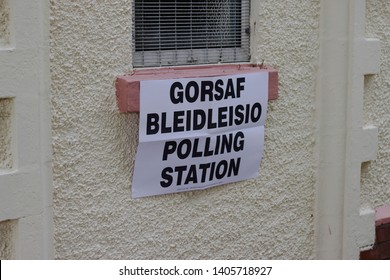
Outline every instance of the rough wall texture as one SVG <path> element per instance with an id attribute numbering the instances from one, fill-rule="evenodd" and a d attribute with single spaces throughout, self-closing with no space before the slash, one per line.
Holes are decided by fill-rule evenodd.
<path id="1" fill-rule="evenodd" d="M 380 74 L 365 77 L 364 114 L 366 124 L 372 124 L 378 127 L 379 135 L 379 146 L 376 160 L 362 165 L 362 177 L 361 181 L 362 187 L 361 197 L 363 206 L 368 207 L 375 208 L 383 205 L 390 204 L 390 109 L 390 2 L 387 0 L 367 0 L 367 22 L 366 29 L 367 37 L 377 38 L 381 40 L 381 57 Z"/>
<path id="2" fill-rule="evenodd" d="M 264 232 L 275 231 L 274 239 L 266 240 L 267 244 L 272 244 L 271 249 L 277 249 L 277 255 L 271 254 L 272 258 L 311 258 L 315 256 L 313 250 L 314 244 L 313 219 L 315 170 L 313 153 L 314 143 L 313 119 L 314 111 L 315 79 L 319 49 L 319 1 L 279 1 L 266 0 L 260 1 L 258 16 L 256 20 L 257 40 L 253 42 L 255 49 L 253 60 L 275 66 L 279 71 L 279 99 L 275 102 L 270 102 L 267 116 L 264 155 L 262 164 L 261 177 L 256 183 L 266 202 L 260 201 L 261 205 L 269 207 L 259 210 L 265 212 L 264 223 L 268 225 Z M 278 224 L 275 229 L 272 223 Z"/>
<path id="3" fill-rule="evenodd" d="M 0 98 L 0 169 L 7 169 L 12 168 L 12 159 L 11 138 L 12 134 L 11 130 L 12 126 L 12 103 L 13 105 L 12 99 L 4 98 Z"/>
<path id="4" fill-rule="evenodd" d="M 314 229 L 313 218 L 314 196 L 313 121 L 316 64 L 318 52 L 319 1 L 261 1 L 255 14 L 257 24 L 254 60 L 276 66 L 280 72 L 280 99 L 270 103 L 266 127 L 265 149 L 260 178 L 201 191 L 168 195 L 135 200 L 131 199 L 130 187 L 138 135 L 138 114 L 119 114 L 115 104 L 114 81 L 116 76 L 131 71 L 131 1 L 118 0 L 108 1 L 91 0 L 83 1 L 51 0 L 51 53 L 54 172 L 54 214 L 56 259 L 262 259 L 309 259 L 314 257 Z"/>
<path id="5" fill-rule="evenodd" d="M 0 0 L 0 46 L 3 45 L 8 44 L 9 42 L 9 11 L 8 0 Z"/>
<path id="6" fill-rule="evenodd" d="M 17 222 L 12 220 L 10 221 L 4 221 L 0 222 L 0 260 L 7 260 L 14 259 L 15 257 L 15 244 L 14 239 L 16 228 L 16 226 Z"/>

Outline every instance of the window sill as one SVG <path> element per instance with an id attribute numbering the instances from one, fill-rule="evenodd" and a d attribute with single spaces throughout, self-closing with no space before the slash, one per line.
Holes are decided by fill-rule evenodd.
<path id="1" fill-rule="evenodd" d="M 225 64 L 223 65 L 212 65 L 192 66 L 170 67 L 143 69 L 136 69 L 133 73 L 117 77 L 116 82 L 116 95 L 118 107 L 121 113 L 134 112 L 139 112 L 140 108 L 140 81 L 145 80 L 160 80 L 167 79 L 188 78 L 211 77 L 246 73 L 263 72 L 265 71 L 269 73 L 269 80 L 268 85 L 269 89 L 268 94 L 268 100 L 274 100 L 278 98 L 278 71 L 265 66 L 261 67 L 259 65 L 249 64 Z"/>

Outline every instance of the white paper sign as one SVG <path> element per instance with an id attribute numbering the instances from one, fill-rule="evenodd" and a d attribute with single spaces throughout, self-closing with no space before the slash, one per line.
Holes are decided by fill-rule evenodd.
<path id="1" fill-rule="evenodd" d="M 212 77 L 141 81 L 140 88 L 140 117 L 139 142 L 133 176 L 132 189 L 132 197 L 134 198 L 186 191 L 197 190 L 256 177 L 258 173 L 264 145 L 264 126 L 267 108 L 268 96 L 268 72 L 259 72 L 246 74 Z"/>

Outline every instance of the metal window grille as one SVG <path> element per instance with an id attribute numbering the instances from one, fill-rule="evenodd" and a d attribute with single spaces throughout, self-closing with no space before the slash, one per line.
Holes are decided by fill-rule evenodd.
<path id="1" fill-rule="evenodd" d="M 236 62 L 244 62 L 249 61 L 249 28 L 250 0 L 134 0 L 133 15 L 133 61 L 135 67 L 143 67 L 198 64 Z"/>

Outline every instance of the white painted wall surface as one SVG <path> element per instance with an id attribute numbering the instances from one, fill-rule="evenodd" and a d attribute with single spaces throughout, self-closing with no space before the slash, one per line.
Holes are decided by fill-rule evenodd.
<path id="1" fill-rule="evenodd" d="M 310 259 L 316 258 L 315 247 L 314 221 L 316 170 L 316 82 L 319 58 L 320 0 L 275 1 L 271 0 L 252 1 L 252 23 L 256 22 L 252 32 L 252 61 L 277 67 L 279 71 L 279 99 L 269 103 L 266 127 L 264 154 L 259 178 L 202 191 L 169 195 L 132 200 L 130 189 L 134 161 L 138 140 L 138 114 L 119 114 L 116 106 L 114 83 L 116 76 L 131 71 L 131 0 L 95 1 L 89 0 L 83 1 L 51 0 L 51 51 L 54 195 L 55 257 L 61 259 Z M 386 9 L 379 9 L 371 13 L 370 30 L 385 30 L 381 33 L 372 33 L 374 37 L 386 36 Z M 387 161 L 385 151 L 370 168 L 366 176 L 384 176 Z M 382 203 L 390 203 L 390 194 L 383 195 L 383 189 L 373 195 L 383 197 L 368 201 L 365 194 L 374 189 L 371 183 L 364 183 L 363 198 L 371 208 L 380 199 Z M 372 113 L 382 121 L 380 149 L 388 150 L 389 125 L 382 113 Z M 367 83 L 379 97 L 388 86 L 385 75 L 374 83 Z M 387 0 L 368 1 L 368 7 L 381 5 L 388 8 Z M 371 104 L 377 100 L 367 98 L 367 114 L 374 111 Z M 382 39 L 385 45 L 381 47 L 388 53 L 388 41 Z M 374 22 L 375 13 L 383 19 Z M 388 56 L 384 55 L 385 63 L 388 67 Z M 382 103 L 381 110 L 390 108 Z"/>
<path id="2" fill-rule="evenodd" d="M 360 203 L 361 183 L 361 163 L 376 159 L 378 140 L 378 130 L 374 125 L 364 126 L 363 117 L 364 75 L 377 74 L 380 70 L 380 41 L 375 38 L 367 38 L 365 34 L 365 22 L 366 0 L 339 1 L 335 0 L 328 1 L 324 0 L 321 4 L 320 39 L 320 59 L 318 75 L 316 118 L 318 133 L 316 140 L 318 159 L 318 168 L 316 184 L 316 246 L 317 258 L 324 259 L 358 259 L 360 248 L 374 244 L 374 210 L 369 208 L 362 208 Z"/>
<path id="3" fill-rule="evenodd" d="M 37 0 L 22 1 L 0 0 L 0 136 L 0 258 L 35 259 L 49 259 L 54 257 L 53 241 L 51 158 L 52 154 L 51 145 L 49 96 L 50 88 L 49 47 L 49 1 Z"/>

